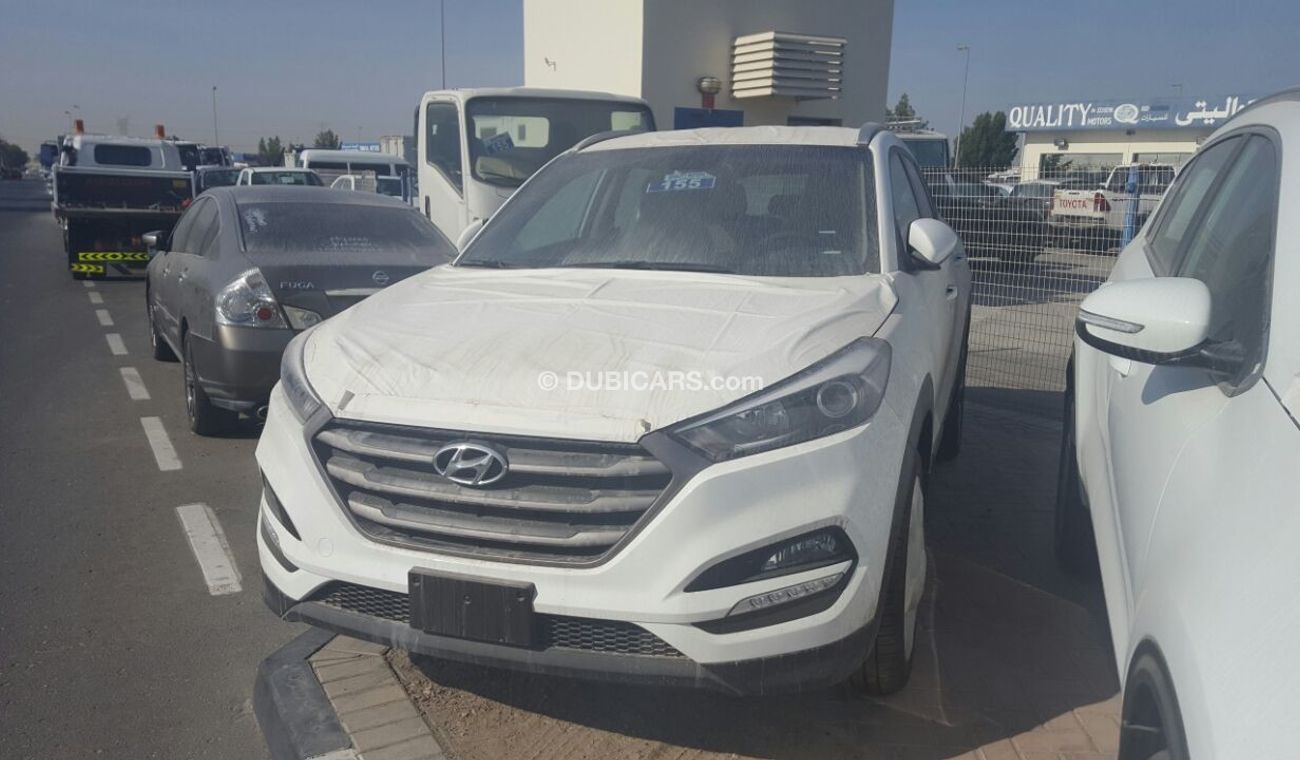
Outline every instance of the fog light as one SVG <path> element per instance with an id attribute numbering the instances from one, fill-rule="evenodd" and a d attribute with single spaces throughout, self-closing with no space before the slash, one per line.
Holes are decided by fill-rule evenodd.
<path id="1" fill-rule="evenodd" d="M 845 573 L 843 571 L 813 580 L 745 598 L 740 601 L 727 613 L 727 617 L 765 610 L 780 605 L 801 600 L 831 588 L 840 582 Z"/>
<path id="2" fill-rule="evenodd" d="M 781 546 L 764 560 L 760 568 L 761 573 L 775 572 L 792 567 L 822 563 L 839 555 L 842 550 L 836 535 L 828 532 L 812 535 Z"/>

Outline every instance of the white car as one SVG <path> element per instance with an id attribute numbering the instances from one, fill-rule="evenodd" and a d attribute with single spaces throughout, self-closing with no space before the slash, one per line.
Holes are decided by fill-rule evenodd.
<path id="1" fill-rule="evenodd" d="M 912 156 L 894 135 L 871 124 L 861 130 L 822 127 L 711 129 L 590 138 L 567 151 L 530 179 L 477 234 L 455 262 L 402 281 L 293 340 L 256 454 L 265 480 L 258 542 L 268 604 L 283 616 L 434 656 L 535 672 L 756 693 L 808 688 L 851 678 L 873 693 L 894 691 L 906 682 L 926 567 L 922 518 L 926 472 L 933 461 L 957 454 L 971 277 L 959 238 L 935 214 Z"/>
<path id="2" fill-rule="evenodd" d="M 1278 212 L 1300 204 L 1300 90 L 1256 101 L 1217 130 L 1183 169 L 1143 231 L 1120 255 L 1109 282 L 1081 302 L 1069 387 L 1057 515 L 1057 555 L 1071 566 L 1088 564 L 1094 539 L 1117 664 L 1124 691 L 1121 760 L 1250 759 L 1295 757 L 1294 718 L 1300 709 L 1300 603 L 1300 526 L 1296 482 L 1300 464 L 1300 320 L 1286 288 L 1300 279 L 1300 216 Z"/>
<path id="3" fill-rule="evenodd" d="M 323 186 L 323 181 L 316 172 L 308 169 L 302 169 L 278 167 L 248 167 L 240 170 L 236 183 L 237 186 L 254 185 Z"/>

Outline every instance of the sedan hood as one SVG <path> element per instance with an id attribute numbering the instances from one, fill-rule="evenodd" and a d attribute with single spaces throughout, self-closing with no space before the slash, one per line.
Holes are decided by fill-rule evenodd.
<path id="1" fill-rule="evenodd" d="M 762 278 L 694 273 L 584 269 L 493 270 L 442 266 L 392 286 L 315 329 L 305 348 L 306 376 L 335 416 L 455 430 L 629 442 L 650 431 L 717 408 L 792 375 L 861 336 L 875 334 L 897 301 L 890 279 L 883 275 L 834 278 Z"/>

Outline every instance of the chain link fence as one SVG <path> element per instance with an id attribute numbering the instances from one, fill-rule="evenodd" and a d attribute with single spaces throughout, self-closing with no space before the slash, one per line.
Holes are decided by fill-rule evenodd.
<path id="1" fill-rule="evenodd" d="M 1068 167 L 1046 172 L 977 170 L 933 172 L 926 177 L 941 215 L 963 238 L 973 272 L 974 286 L 966 384 L 971 387 L 1056 393 L 1063 389 L 1078 303 L 1109 277 L 1127 223 L 1140 227 L 1174 177 L 1173 165 L 1142 165 L 1131 178 L 1128 166 L 1072 171 Z M 1136 193 L 1128 187 L 1136 179 Z"/>

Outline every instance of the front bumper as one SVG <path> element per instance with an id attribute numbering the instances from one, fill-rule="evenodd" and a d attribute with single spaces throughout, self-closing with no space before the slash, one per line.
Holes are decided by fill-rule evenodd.
<path id="1" fill-rule="evenodd" d="M 865 657 L 871 637 L 909 432 L 886 404 L 867 425 L 803 444 L 706 467 L 684 484 L 627 543 L 599 564 L 578 567 L 532 564 L 451 555 L 369 539 L 350 521 L 317 464 L 303 430 L 277 388 L 271 395 L 269 417 L 256 453 L 263 473 L 300 538 L 279 524 L 264 499 L 261 517 L 273 527 L 275 549 L 259 534 L 259 551 L 272 609 L 283 616 L 434 656 L 523 670 L 614 680 L 705 687 L 741 694 L 813 688 L 845 679 Z M 412 568 L 535 585 L 534 611 L 538 616 L 632 624 L 658 638 L 682 656 L 673 658 L 564 650 L 560 648 L 523 649 L 425 634 L 397 616 L 384 617 L 320 603 L 321 590 L 342 582 L 404 598 Z M 858 560 L 698 592 L 684 590 L 691 581 L 722 560 L 831 525 L 845 531 Z M 716 626 L 742 599 L 823 578 L 841 570 L 846 574 L 831 603 L 802 616 L 742 630 L 721 630 Z"/>
<path id="2" fill-rule="evenodd" d="M 279 379 L 281 358 L 285 347 L 295 334 L 291 329 L 250 328 L 216 325 L 212 339 L 207 339 L 191 334 L 199 383 L 214 405 L 235 411 L 250 412 L 267 403 L 272 388 Z"/>

